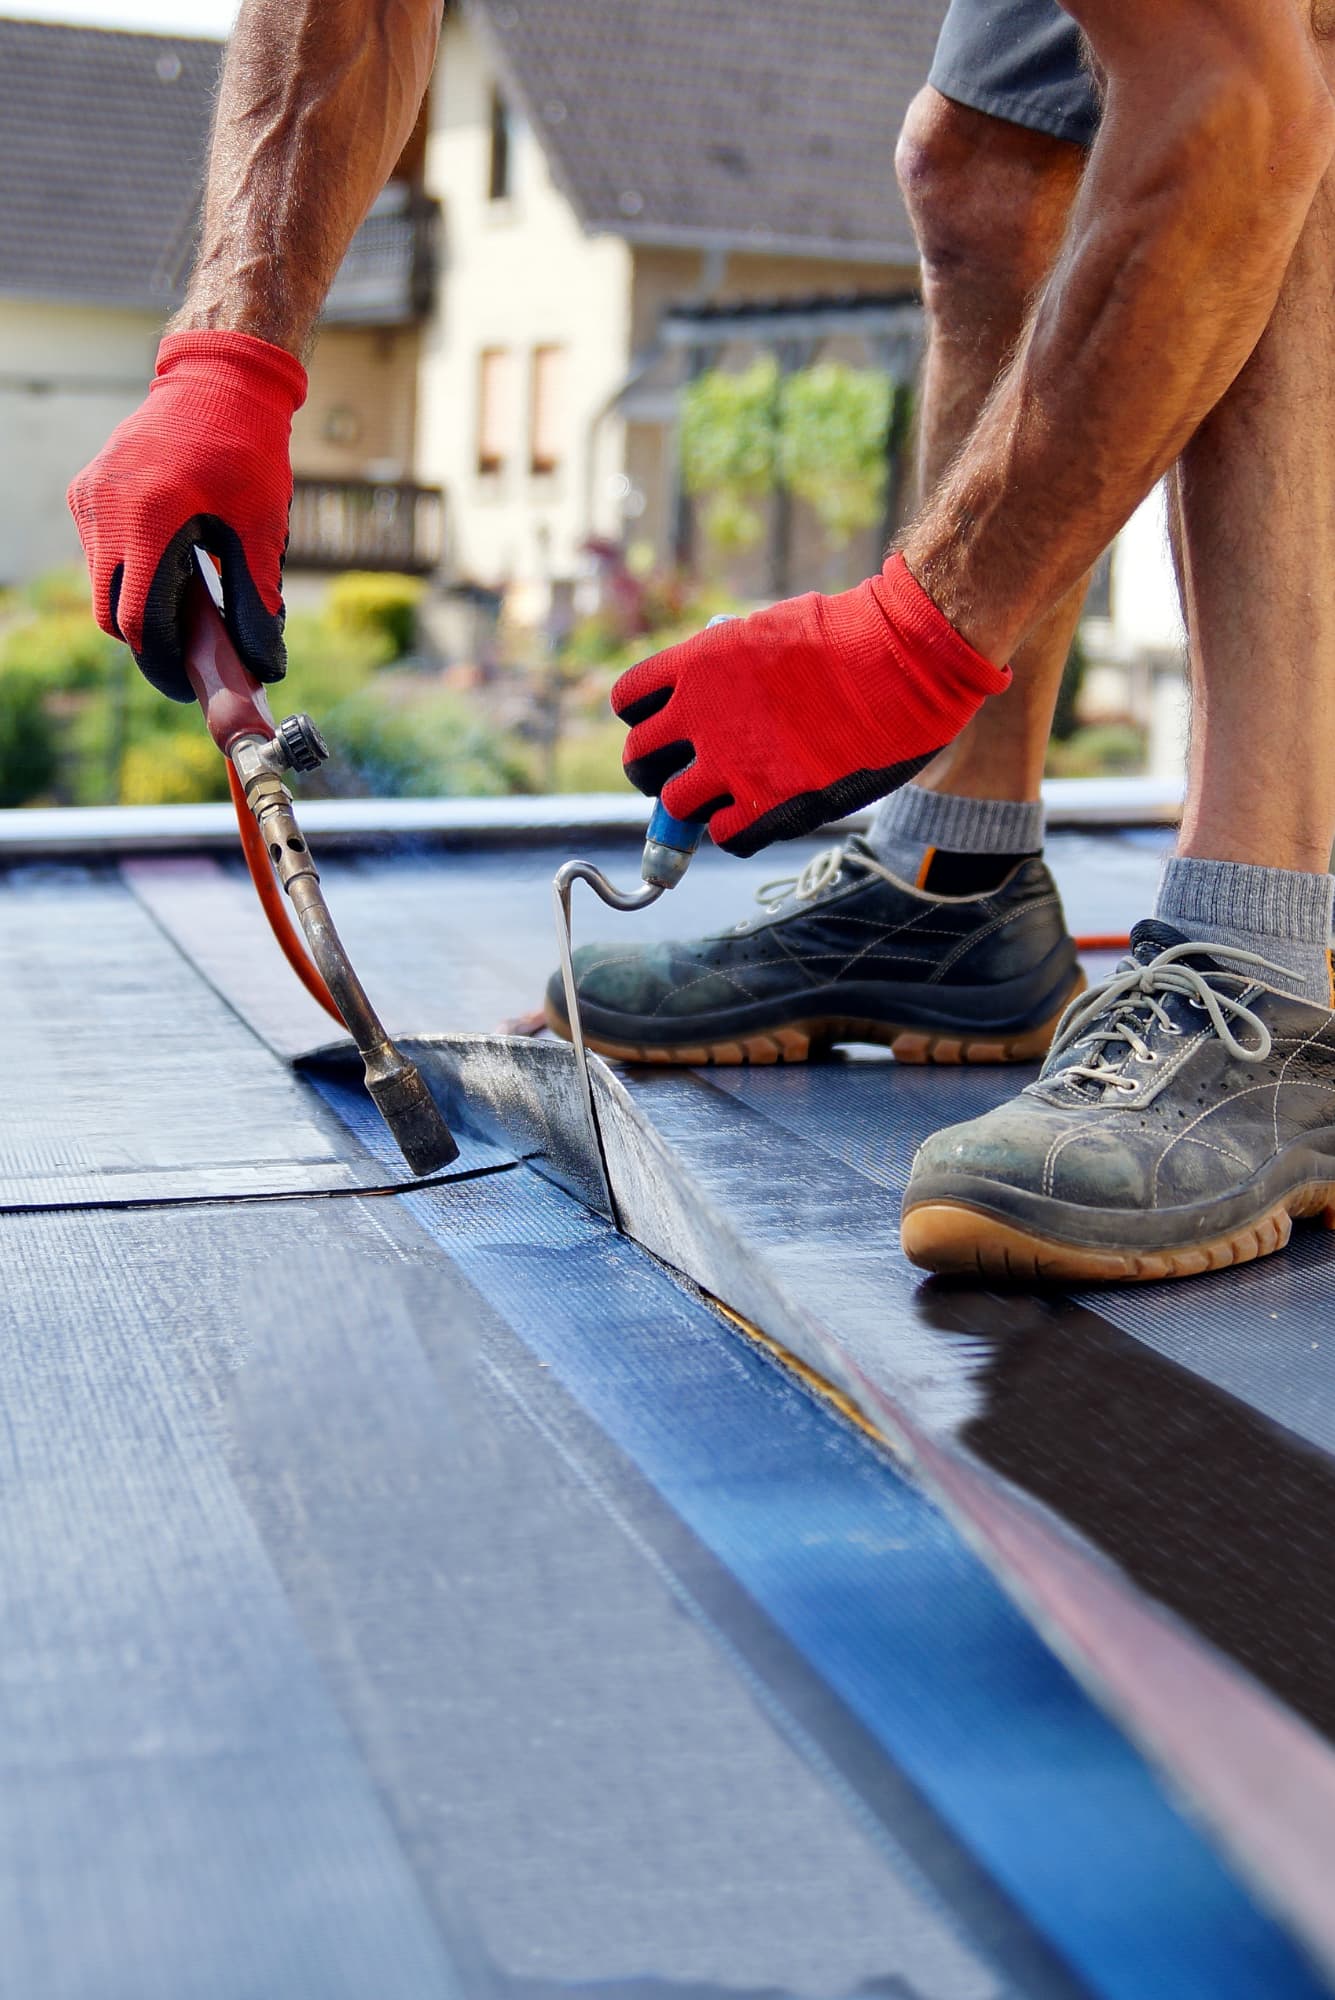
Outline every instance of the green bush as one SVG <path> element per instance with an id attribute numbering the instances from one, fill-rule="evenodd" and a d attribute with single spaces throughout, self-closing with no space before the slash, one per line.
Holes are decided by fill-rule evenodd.
<path id="1" fill-rule="evenodd" d="M 87 617 L 90 606 L 90 586 L 88 574 L 83 564 L 64 566 L 44 573 L 25 586 L 23 596 L 34 611 L 40 614 L 69 615 L 81 613 Z"/>
<path id="2" fill-rule="evenodd" d="M 335 625 L 329 617 L 297 612 L 289 616 L 285 631 L 289 668 L 283 681 L 270 688 L 270 700 L 277 716 L 304 708 L 318 720 L 328 709 L 364 688 L 393 657 L 393 646 L 384 631 L 373 628 L 355 630 Z"/>
<path id="3" fill-rule="evenodd" d="M 1146 744 L 1144 732 L 1130 722 L 1110 722 L 1077 728 L 1066 741 L 1050 743 L 1046 767 L 1049 775 L 1073 778 L 1109 775 L 1135 775 L 1145 770 Z"/>
<path id="4" fill-rule="evenodd" d="M 562 794 L 624 791 L 627 783 L 621 761 L 626 735 L 625 726 L 613 717 L 605 721 L 573 730 L 558 742 L 554 756 L 553 789 Z"/>
<path id="5" fill-rule="evenodd" d="M 180 728 L 158 736 L 150 743 L 133 743 L 128 747 L 120 764 L 119 802 L 129 805 L 181 804 L 225 800 L 229 795 L 225 762 L 201 724 L 195 729 Z"/>
<path id="6" fill-rule="evenodd" d="M 371 795 L 418 797 L 451 796 L 498 796 L 531 788 L 527 764 L 515 747 L 464 698 L 442 691 L 423 692 L 416 681 L 397 687 L 389 675 L 332 708 L 321 723 L 335 763 Z"/>
<path id="7" fill-rule="evenodd" d="M 793 494 L 808 505 L 822 523 L 832 548 L 844 548 L 853 536 L 876 526 L 884 513 L 887 472 L 887 441 L 892 405 L 892 382 L 884 373 L 829 360 L 793 374 L 783 384 L 780 399 L 779 467 Z"/>
<path id="8" fill-rule="evenodd" d="M 389 643 L 390 658 L 399 658 L 411 651 L 415 640 L 417 611 L 427 587 L 421 580 L 407 575 L 350 571 L 336 578 L 329 588 L 326 609 L 326 621 L 335 632 L 353 636 L 380 635 Z"/>
<path id="9" fill-rule="evenodd" d="M 42 682 L 29 673 L 11 669 L 0 671 L 0 808 L 22 807 L 48 791 L 55 781 L 59 763 L 58 729 L 47 708 Z"/>
<path id="10" fill-rule="evenodd" d="M 89 613 L 87 584 L 82 572 L 52 572 L 14 598 L 19 619 L 0 636 L 0 804 L 15 804 L 49 792 L 60 802 L 90 805 L 117 799 L 136 804 L 193 802 L 227 797 L 225 767 L 193 705 L 170 702 L 141 678 L 126 647 L 99 632 Z M 355 619 L 296 613 L 288 621 L 289 676 L 269 692 L 276 717 L 304 707 L 321 723 L 328 713 L 363 690 L 395 654 L 394 615 L 359 625 Z M 421 588 L 413 579 L 372 577 L 363 581 L 391 586 L 383 601 L 403 606 L 405 585 L 415 599 Z"/>
<path id="11" fill-rule="evenodd" d="M 127 649 L 116 647 L 116 671 L 101 685 L 78 696 L 63 722 L 60 785 L 62 800 L 79 805 L 102 804 L 120 799 L 124 760 L 132 749 L 142 750 L 146 762 L 156 753 L 160 740 L 183 734 L 196 734 L 207 743 L 202 719 L 196 706 L 169 701 L 141 677 Z"/>
<path id="12" fill-rule="evenodd" d="M 101 685 L 114 676 L 127 653 L 120 643 L 101 632 L 85 609 L 77 612 L 63 611 L 44 614 L 14 626 L 0 642 L 0 671 L 17 670 L 41 682 L 51 691 L 87 690 Z"/>

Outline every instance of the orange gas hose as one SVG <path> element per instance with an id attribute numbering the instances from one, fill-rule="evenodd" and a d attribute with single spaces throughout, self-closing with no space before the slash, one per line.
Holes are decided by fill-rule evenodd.
<path id="1" fill-rule="evenodd" d="M 230 759 L 226 759 L 229 786 L 237 820 L 242 849 L 253 884 L 276 941 L 292 969 L 316 1002 L 343 1028 L 343 1018 L 321 974 L 310 958 L 289 913 L 281 887 L 275 877 L 263 838 L 247 803 L 244 792 Z"/>
<path id="2" fill-rule="evenodd" d="M 290 917 L 281 888 L 274 875 L 264 841 L 247 804 L 233 765 L 226 759 L 228 781 L 237 820 L 242 849 L 254 887 L 277 942 L 293 971 L 317 1003 L 342 1027 L 343 1019 L 323 978 L 311 960 Z M 1095 952 L 1123 952 L 1129 948 L 1129 936 L 1097 934 L 1075 938 L 1076 950 Z"/>

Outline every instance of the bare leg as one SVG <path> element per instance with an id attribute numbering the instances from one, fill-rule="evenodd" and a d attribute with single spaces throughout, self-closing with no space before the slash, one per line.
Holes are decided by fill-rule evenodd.
<path id="1" fill-rule="evenodd" d="M 1320 874 L 1328 868 L 1335 829 L 1335 494 L 1329 461 L 1335 432 L 1335 174 L 1332 170 L 1315 200 L 1268 329 L 1243 373 L 1188 446 L 1178 470 L 1180 556 L 1191 641 L 1193 717 L 1189 788 L 1179 851 L 1195 858 L 1250 862 Z M 1326 51 L 1334 75 L 1335 51 Z"/>
<path id="2" fill-rule="evenodd" d="M 1305 0 L 1183 0 L 1167 11 L 1150 0 L 1067 0 L 1088 34 L 1106 78 L 1106 108 L 1059 258 L 1016 358 L 968 442 L 903 543 L 909 566 L 954 625 L 991 659 L 1006 659 L 1047 610 L 1068 593 L 1233 382 L 1265 329 L 1309 207 L 1335 149 L 1335 110 L 1315 52 Z"/>
<path id="3" fill-rule="evenodd" d="M 896 157 L 899 176 L 919 244 L 930 337 L 920 396 L 918 480 L 920 493 L 930 494 L 968 436 L 1022 334 L 1032 297 L 1048 277 L 1061 244 L 1086 157 L 1083 148 L 961 106 L 928 86 L 911 105 Z M 1083 601 L 1083 582 L 1040 624 L 1013 656 L 1014 682 L 1004 698 L 988 703 L 973 724 L 916 781 L 921 787 L 969 797 L 1024 800 L 1038 797 L 1057 689 Z"/>

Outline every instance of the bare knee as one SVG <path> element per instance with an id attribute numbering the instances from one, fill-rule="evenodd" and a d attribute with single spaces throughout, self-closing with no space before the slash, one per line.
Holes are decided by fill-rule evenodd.
<path id="1" fill-rule="evenodd" d="M 910 105 L 895 155 L 898 178 L 919 247 L 927 305 L 937 315 L 990 299 L 997 310 L 1020 309 L 1051 268 L 1085 161 L 1081 148 L 962 106 L 928 87 Z"/>

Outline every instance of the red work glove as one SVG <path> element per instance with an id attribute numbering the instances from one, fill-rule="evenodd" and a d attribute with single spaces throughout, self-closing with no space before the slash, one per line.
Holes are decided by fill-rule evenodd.
<path id="1" fill-rule="evenodd" d="M 714 842 L 740 857 L 753 854 L 774 839 L 797 837 L 869 803 L 906 782 L 959 734 L 987 696 L 1006 689 L 1012 675 L 981 656 L 951 626 L 896 555 L 879 575 L 838 596 L 806 595 L 712 628 L 628 670 L 612 688 L 612 708 L 632 727 L 622 757 L 630 780 L 679 819 L 708 819 Z"/>
<path id="2" fill-rule="evenodd" d="M 144 404 L 118 427 L 97 457 L 75 479 L 67 495 L 91 571 L 95 616 L 103 630 L 126 641 L 149 682 L 175 700 L 193 699 L 184 668 L 184 607 L 195 573 L 191 549 L 199 544 L 221 560 L 227 628 L 242 660 L 263 682 L 280 679 L 286 670 L 281 580 L 293 486 L 289 450 L 292 417 L 306 396 L 306 372 L 293 354 L 254 337 L 231 331 L 190 331 L 167 336 L 160 345 L 154 379 Z"/>

